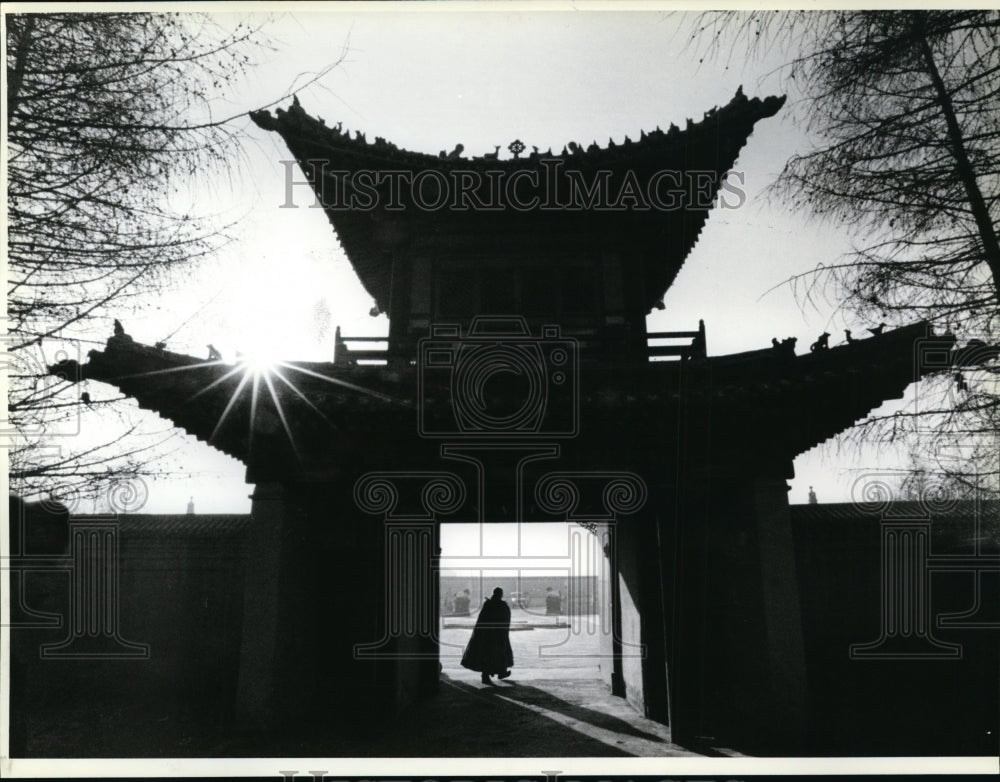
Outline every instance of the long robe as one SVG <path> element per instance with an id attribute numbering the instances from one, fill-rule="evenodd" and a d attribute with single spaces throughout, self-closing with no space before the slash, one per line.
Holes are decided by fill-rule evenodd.
<path id="1" fill-rule="evenodd" d="M 485 601 L 476 622 L 472 635 L 464 652 L 461 662 L 463 667 L 476 671 L 489 674 L 503 673 L 513 665 L 513 654 L 509 639 L 511 612 L 509 606 L 501 599 L 491 598 Z"/>

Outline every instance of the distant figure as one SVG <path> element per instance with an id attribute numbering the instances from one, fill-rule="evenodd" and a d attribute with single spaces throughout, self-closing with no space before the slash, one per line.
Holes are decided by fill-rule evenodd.
<path id="1" fill-rule="evenodd" d="M 818 337 L 818 339 L 810 347 L 810 351 L 814 352 L 827 349 L 830 333 L 825 332 Z"/>
<path id="2" fill-rule="evenodd" d="M 195 511 L 195 508 L 193 500 L 193 495 L 189 500 L 186 511 L 188 515 L 194 515 Z"/>
<path id="3" fill-rule="evenodd" d="M 855 341 L 853 337 L 850 329 L 845 329 L 845 335 L 847 344 L 853 344 Z"/>
<path id="4" fill-rule="evenodd" d="M 545 603 L 547 615 L 561 615 L 561 594 L 556 590 L 554 590 L 550 587 L 546 587 Z"/>
<path id="5" fill-rule="evenodd" d="M 211 344 L 207 345 L 209 352 L 208 361 L 221 361 L 222 357 L 221 353 Z"/>
<path id="6" fill-rule="evenodd" d="M 470 616 L 470 590 L 466 589 L 461 593 L 456 595 L 454 601 L 454 614 L 457 616 Z"/>
<path id="7" fill-rule="evenodd" d="M 114 319 L 113 327 L 115 336 L 123 336 L 125 333 L 122 323 L 118 319 Z"/>
<path id="8" fill-rule="evenodd" d="M 503 680 L 511 675 L 509 668 L 513 666 L 513 655 L 509 639 L 511 612 L 506 602 L 502 600 L 503 590 L 498 587 L 493 590 L 492 597 L 485 601 L 461 661 L 463 667 L 480 672 L 482 684 L 491 684 L 490 676 L 494 675 Z"/>
<path id="9" fill-rule="evenodd" d="M 88 407 L 92 405 L 92 400 L 90 396 L 89 392 L 83 391 L 80 396 L 81 401 L 85 403 Z"/>
<path id="10" fill-rule="evenodd" d="M 879 326 L 872 328 L 868 328 L 868 330 L 872 335 L 877 336 L 881 335 L 886 325 L 883 321 Z"/>
<path id="11" fill-rule="evenodd" d="M 817 496 L 811 485 L 808 493 L 808 504 L 814 505 L 818 503 Z"/>

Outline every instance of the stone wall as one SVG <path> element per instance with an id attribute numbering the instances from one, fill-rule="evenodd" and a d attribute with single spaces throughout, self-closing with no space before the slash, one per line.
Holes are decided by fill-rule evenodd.
<path id="1" fill-rule="evenodd" d="M 1000 704 L 1000 560 L 1000 503 L 958 504 L 943 513 L 929 512 L 915 503 L 895 503 L 883 513 L 867 513 L 846 504 L 792 506 L 790 510 L 796 544 L 808 684 L 808 710 L 813 747 L 850 755 L 935 754 L 987 755 L 996 753 Z M 884 574 L 892 576 L 892 558 L 883 564 L 882 536 L 887 524 L 897 526 L 893 533 L 929 520 L 925 566 L 909 573 L 915 579 L 923 572 L 926 602 L 923 620 L 907 625 L 905 605 L 883 618 Z M 893 588 L 898 598 L 920 599 L 897 581 Z M 979 564 L 993 567 L 976 573 L 971 567 L 978 539 Z M 946 617 L 973 609 L 979 603 L 979 611 L 962 619 Z M 897 575 L 910 580 L 901 568 Z"/>
<path id="2" fill-rule="evenodd" d="M 456 595 L 466 589 L 470 590 L 470 609 L 475 615 L 484 600 L 490 596 L 494 588 L 499 587 L 504 590 L 504 599 L 510 604 L 513 593 L 520 593 L 527 598 L 526 610 L 532 613 L 546 613 L 546 588 L 550 587 L 561 595 L 561 613 L 568 615 L 596 614 L 599 610 L 600 595 L 597 576 L 523 576 L 519 578 L 512 576 L 495 576 L 490 574 L 465 576 L 449 575 L 445 570 L 440 576 L 440 589 L 442 614 Z"/>
<path id="3" fill-rule="evenodd" d="M 249 516 L 73 516 L 48 512 L 37 504 L 11 503 L 12 548 L 11 711 L 11 754 L 31 756 L 31 737 L 56 730 L 61 722 L 127 710 L 137 721 L 175 720 L 197 711 L 200 719 L 220 725 L 230 724 L 235 696 L 243 612 L 244 542 Z M 84 589 L 104 590 L 95 603 L 112 611 L 91 612 Z M 80 584 L 95 577 L 90 587 Z"/>

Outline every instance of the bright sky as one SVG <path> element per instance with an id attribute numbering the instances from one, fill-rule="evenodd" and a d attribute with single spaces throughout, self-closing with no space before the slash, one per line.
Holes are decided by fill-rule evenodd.
<path id="1" fill-rule="evenodd" d="M 345 55 L 343 61 L 319 82 L 297 93 L 306 111 L 349 129 L 385 137 L 404 148 L 433 153 L 462 142 L 468 155 L 481 154 L 518 138 L 530 145 L 558 150 L 569 141 L 605 143 L 694 118 L 730 100 L 740 85 L 750 97 L 782 93 L 781 83 L 770 73 L 782 62 L 782 52 L 771 52 L 766 60 L 747 61 L 735 48 L 731 57 L 699 62 L 700 51 L 686 47 L 694 17 L 649 11 L 555 12 L 516 10 L 428 13 L 423 6 L 379 11 L 347 5 L 334 11 L 282 13 L 268 26 L 275 48 L 252 70 L 242 90 L 225 96 L 214 108 L 218 116 L 239 113 L 268 102 Z M 349 335 L 386 334 L 386 317 L 369 317 L 370 304 L 322 211 L 305 208 L 312 201 L 300 187 L 301 209 L 283 209 L 286 150 L 280 138 L 243 119 L 249 139 L 230 172 L 207 173 L 194 189 L 194 207 L 226 221 L 242 218 L 232 232 L 234 239 L 216 258 L 129 317 L 127 331 L 147 345 L 171 335 L 168 349 L 203 356 L 210 341 L 229 359 L 236 352 L 267 352 L 286 359 L 330 360 L 335 325 Z M 837 259 L 848 247 L 841 229 L 809 222 L 780 203 L 768 204 L 761 195 L 792 152 L 805 149 L 808 141 L 794 123 L 794 95 L 777 117 L 760 122 L 735 167 L 743 173 L 748 200 L 740 210 L 715 210 L 665 301 L 666 309 L 648 318 L 650 330 L 689 330 L 704 317 L 710 355 L 762 348 L 774 337 L 798 336 L 801 353 L 823 330 L 839 336 L 845 326 L 863 332 L 865 324 L 843 322 L 829 311 L 803 310 L 784 279 Z M 251 487 L 243 482 L 243 465 L 186 436 L 166 464 L 194 475 L 151 483 L 146 512 L 181 512 L 192 495 L 198 512 L 247 512 Z M 798 458 L 790 500 L 803 503 L 812 484 L 823 502 L 848 499 L 856 457 L 836 457 L 828 447 Z M 106 423 L 85 415 L 83 425 L 92 434 Z M 136 410 L 161 429 L 165 422 Z"/>

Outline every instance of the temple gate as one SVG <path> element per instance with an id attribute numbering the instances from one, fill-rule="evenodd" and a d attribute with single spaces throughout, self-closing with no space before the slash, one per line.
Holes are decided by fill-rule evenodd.
<path id="1" fill-rule="evenodd" d="M 786 494 L 794 457 L 847 427 L 931 369 L 914 360 L 914 344 L 947 350 L 953 341 L 920 324 L 799 356 L 788 342 L 734 355 L 711 356 L 704 322 L 684 332 L 647 334 L 646 321 L 679 272 L 754 125 L 780 110 L 784 98 L 749 99 L 741 93 L 700 120 L 604 147 L 570 144 L 558 155 L 511 143 L 509 159 L 463 157 L 461 148 L 435 156 L 405 151 L 384 140 L 350 135 L 308 115 L 300 105 L 251 115 L 257 125 L 280 134 L 315 192 L 364 287 L 389 319 L 388 350 L 356 349 L 365 343 L 337 333 L 334 357 L 327 363 L 287 362 L 268 369 L 180 355 L 116 335 L 83 366 L 63 364 L 52 370 L 106 382 L 243 463 L 254 489 L 238 704 L 243 719 L 263 725 L 315 714 L 340 716 L 345 728 L 378 723 L 438 687 L 438 524 L 578 520 L 595 530 L 611 577 L 606 597 L 615 630 L 606 684 L 648 716 L 669 724 L 674 741 L 801 747 L 807 730 L 801 618 Z"/>

